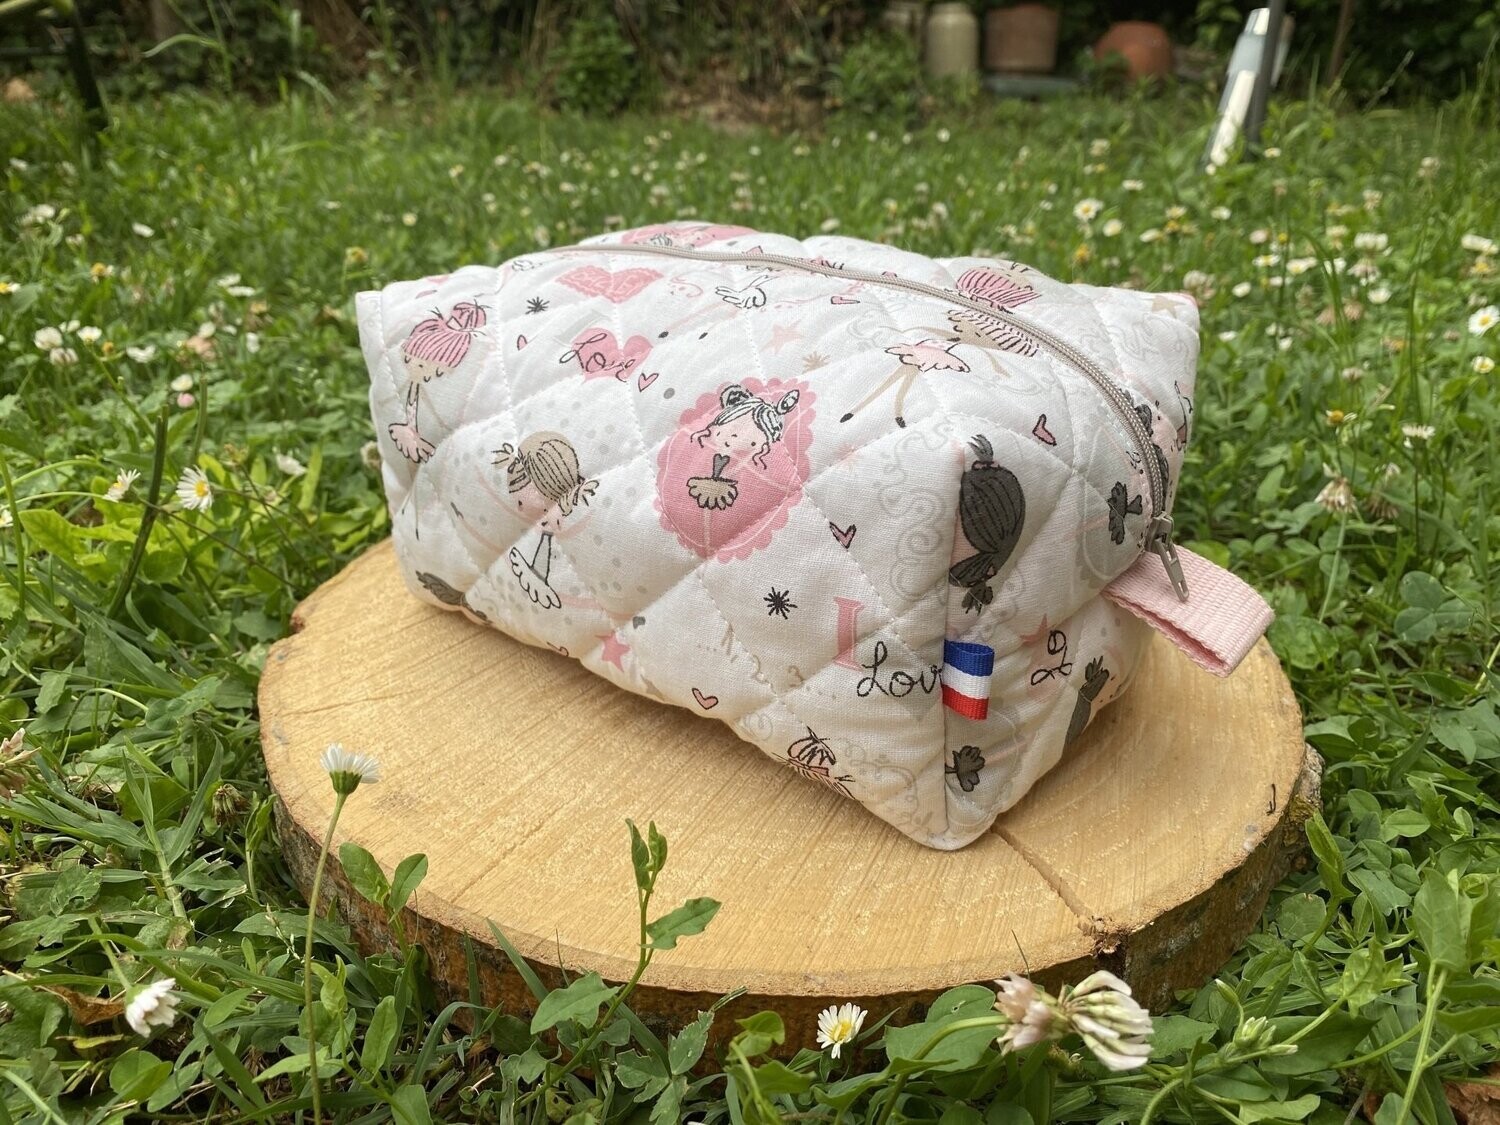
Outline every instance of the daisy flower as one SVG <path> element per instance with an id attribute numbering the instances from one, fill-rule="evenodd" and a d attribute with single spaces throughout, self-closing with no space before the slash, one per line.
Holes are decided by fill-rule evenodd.
<path id="1" fill-rule="evenodd" d="M 16 292 L 19 287 L 17 284 L 8 280 L 0 280 L 0 296 L 6 296 Z"/>
<path id="2" fill-rule="evenodd" d="M 1252 290 L 1252 286 L 1250 282 L 1242 281 L 1232 287 L 1231 292 L 1236 298 L 1243 298 L 1249 295 Z"/>
<path id="3" fill-rule="evenodd" d="M 380 769 L 378 761 L 372 756 L 347 750 L 339 743 L 332 743 L 327 746 L 320 759 L 322 766 L 329 775 L 336 793 L 347 796 L 364 783 L 377 783 L 380 779 Z"/>
<path id="4" fill-rule="evenodd" d="M 1468 321 L 1468 331 L 1475 336 L 1485 335 L 1500 319 L 1500 307 L 1490 305 L 1477 310 L 1471 315 Z"/>
<path id="5" fill-rule="evenodd" d="M 197 467 L 189 467 L 184 471 L 175 488 L 176 497 L 185 509 L 206 511 L 212 506 L 214 495 L 211 485 L 205 473 Z"/>
<path id="6" fill-rule="evenodd" d="M 305 466 L 295 457 L 289 454 L 278 452 L 275 456 L 275 461 L 279 470 L 290 477 L 299 477 L 306 472 Z"/>
<path id="7" fill-rule="evenodd" d="M 1232 214 L 1231 209 L 1226 206 L 1219 205 L 1213 208 L 1210 213 L 1213 218 L 1220 221 L 1228 220 Z"/>
<path id="8" fill-rule="evenodd" d="M 48 326 L 35 331 L 33 338 L 36 348 L 46 351 L 62 346 L 63 336 L 57 328 Z"/>
<path id="9" fill-rule="evenodd" d="M 1401 426 L 1401 432 L 1406 438 L 1423 441 L 1427 441 L 1435 436 L 1436 431 L 1434 425 L 1407 423 Z"/>
<path id="10" fill-rule="evenodd" d="M 97 342 L 102 336 L 102 330 L 96 326 L 89 325 L 81 327 L 76 331 L 76 335 L 79 340 L 86 344 L 92 344 Z"/>
<path id="11" fill-rule="evenodd" d="M 1465 233 L 1460 240 L 1462 248 L 1468 251 L 1481 255 L 1493 255 L 1497 253 L 1497 243 L 1492 239 L 1473 233 Z"/>
<path id="12" fill-rule="evenodd" d="M 1485 355 L 1475 356 L 1471 364 L 1473 370 L 1479 374 L 1488 374 L 1494 371 L 1496 366 L 1494 360 Z"/>
<path id="13" fill-rule="evenodd" d="M 145 364 L 150 362 L 156 356 L 156 347 L 152 344 L 142 346 L 129 346 L 125 349 L 128 357 L 136 363 Z"/>
<path id="14" fill-rule="evenodd" d="M 831 1006 L 821 1012 L 818 1021 L 817 1041 L 820 1047 L 828 1048 L 833 1058 L 838 1058 L 842 1047 L 852 1041 L 858 1033 L 867 1015 L 866 1010 L 847 1002 L 840 1006 Z"/>
<path id="15" fill-rule="evenodd" d="M 168 977 L 159 979 L 137 991 L 128 1002 L 125 1011 L 126 1021 L 135 1032 L 144 1037 L 149 1036 L 153 1027 L 171 1027 L 177 1016 L 177 998 L 171 993 L 176 983 L 174 978 Z"/>
<path id="16" fill-rule="evenodd" d="M 1143 243 L 1153 243 L 1160 240 L 1163 236 L 1163 232 L 1156 228 L 1151 228 L 1141 233 L 1138 240 Z"/>
<path id="17" fill-rule="evenodd" d="M 1073 215 L 1081 222 L 1086 223 L 1090 222 L 1098 216 L 1103 208 L 1103 204 L 1099 199 L 1088 198 L 1077 201 L 1073 209 Z"/>
<path id="18" fill-rule="evenodd" d="M 1123 224 L 1120 219 L 1112 218 L 1103 223 L 1101 230 L 1104 236 L 1113 238 L 1118 236 L 1123 231 Z"/>
<path id="19" fill-rule="evenodd" d="M 170 381 L 169 386 L 172 391 L 180 394 L 191 390 L 194 384 L 194 380 L 192 376 L 188 374 L 182 374 L 175 377 Z"/>
<path id="20" fill-rule="evenodd" d="M 1138 179 L 1127 179 L 1122 182 L 1123 190 L 1131 192 L 1138 192 L 1144 189 L 1144 182 Z"/>
<path id="21" fill-rule="evenodd" d="M 141 474 L 137 471 L 128 469 L 119 471 L 113 483 L 109 486 L 104 495 L 104 499 L 119 502 Z"/>

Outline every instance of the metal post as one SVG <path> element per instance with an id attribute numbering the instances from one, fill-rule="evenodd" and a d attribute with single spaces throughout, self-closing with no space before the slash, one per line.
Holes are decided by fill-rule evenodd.
<path id="1" fill-rule="evenodd" d="M 1243 130 L 1244 150 L 1247 155 L 1258 155 L 1260 150 L 1260 138 L 1274 72 L 1276 67 L 1279 45 L 1285 13 L 1285 0 L 1269 0 L 1267 25 L 1263 51 L 1251 96 Z"/>

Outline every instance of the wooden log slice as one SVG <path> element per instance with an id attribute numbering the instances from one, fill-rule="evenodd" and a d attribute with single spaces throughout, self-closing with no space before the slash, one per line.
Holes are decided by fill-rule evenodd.
<path id="1" fill-rule="evenodd" d="M 591 970 L 617 983 L 634 971 L 637 917 L 625 818 L 656 822 L 672 846 L 657 898 L 662 912 L 691 896 L 710 896 L 724 905 L 706 933 L 656 957 L 632 1004 L 647 1021 L 679 1026 L 726 992 L 746 989 L 715 1024 L 767 1007 L 786 1018 L 789 1048 L 812 1044 L 819 1009 L 844 999 L 906 1019 L 945 988 L 1021 970 L 1055 986 L 1103 966 L 1123 975 L 1151 1008 L 1206 980 L 1255 926 L 1268 894 L 1303 846 L 1302 822 L 1317 804 L 1318 758 L 1304 746 L 1299 711 L 1281 667 L 1263 641 L 1228 681 L 1209 676 L 1160 639 L 1150 647 L 1134 686 L 1099 716 L 1061 763 L 974 845 L 947 854 L 917 845 L 853 803 L 775 763 L 721 724 L 614 688 L 566 657 L 525 645 L 419 601 L 404 589 L 389 542 L 370 551 L 304 601 L 292 622 L 296 633 L 273 646 L 259 691 L 263 742 L 286 860 L 306 890 L 335 797 L 318 757 L 331 741 L 377 756 L 383 776 L 346 803 L 324 885 L 365 949 L 390 943 L 383 916 L 351 889 L 337 862 L 337 844 L 355 840 L 389 871 L 407 854 L 425 852 L 431 870 L 407 909 L 406 932 L 427 947 L 441 991 L 468 998 L 475 965 L 483 1001 L 526 1014 L 535 1002 L 492 939 L 492 921 L 549 983 Z"/>

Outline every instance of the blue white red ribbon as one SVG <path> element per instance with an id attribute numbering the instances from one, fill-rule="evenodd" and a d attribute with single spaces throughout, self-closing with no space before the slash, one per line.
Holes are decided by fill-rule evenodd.
<path id="1" fill-rule="evenodd" d="M 994 663 L 994 650 L 989 646 L 972 643 L 947 640 L 944 644 L 944 662 L 940 679 L 944 706 L 967 718 L 981 720 L 987 717 Z"/>

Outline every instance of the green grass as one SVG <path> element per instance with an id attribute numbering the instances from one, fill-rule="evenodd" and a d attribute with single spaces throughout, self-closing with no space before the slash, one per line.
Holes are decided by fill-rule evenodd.
<path id="1" fill-rule="evenodd" d="M 481 93 L 374 103 L 353 92 L 331 109 L 303 97 L 265 108 L 186 95 L 126 106 L 100 152 L 76 149 L 70 106 L 9 107 L 0 122 L 0 246 L 0 453 L 3 663 L 0 731 L 25 726 L 32 757 L 4 768 L 0 880 L 0 1121 L 289 1120 L 309 1116 L 307 1021 L 315 1018 L 325 1120 L 595 1120 L 759 1120 L 775 1114 L 865 1120 L 1348 1122 L 1370 1096 L 1379 1124 L 1452 1122 L 1444 1084 L 1485 1074 L 1500 1036 L 1500 682 L 1496 676 L 1500 443 L 1500 327 L 1471 334 L 1470 316 L 1500 299 L 1497 258 L 1463 248 L 1466 232 L 1500 239 L 1500 136 L 1491 95 L 1433 110 L 1344 116 L 1319 103 L 1276 107 L 1268 134 L 1277 156 L 1203 177 L 1196 166 L 1211 108 L 1197 99 L 983 106 L 905 135 L 836 122 L 821 136 L 728 135 L 682 120 L 576 121 Z M 362 957 L 336 919 L 318 922 L 312 1015 L 302 1011 L 305 908 L 272 843 L 253 692 L 267 651 L 299 598 L 386 532 L 351 306 L 356 290 L 626 225 L 692 215 L 799 233 L 826 227 L 931 253 L 993 251 L 1067 279 L 1200 291 L 1205 329 L 1196 428 L 1176 517 L 1181 537 L 1258 584 L 1280 613 L 1272 632 L 1327 766 L 1324 813 L 1307 826 L 1316 858 L 1277 890 L 1257 930 L 1212 985 L 1157 1014 L 1156 1057 L 1147 1069 L 1115 1076 L 1064 1048 L 997 1056 L 987 1032 L 954 1035 L 923 1064 L 908 1061 L 939 1026 L 990 1007 L 988 991 L 961 992 L 920 1031 L 886 1038 L 873 1012 L 856 1062 L 803 1052 L 786 1069 L 758 1058 L 777 1035 L 770 1016 L 742 1030 L 713 1078 L 685 1074 L 709 1017 L 664 1047 L 601 982 L 585 977 L 551 1005 L 556 1041 L 510 1013 L 439 1008 L 416 948 Z M 162 975 L 176 978 L 181 1018 L 148 1040 L 130 1031 L 113 1000 Z M 171 487 L 189 465 L 203 469 L 216 495 L 208 512 L 183 511 Z M 368 895 L 394 908 L 421 873 L 414 863 L 394 890 L 350 852 Z M 34 334 L 58 326 L 77 362 L 56 365 Z M 119 470 L 142 474 L 119 501 L 102 498 Z M 658 931 L 642 934 L 642 958 L 673 955 Z M 1084 198 L 1103 207 L 1087 231 L 1073 213 Z M 644 899 L 657 860 L 637 855 Z M 68 322 L 101 330 L 89 343 Z"/>

